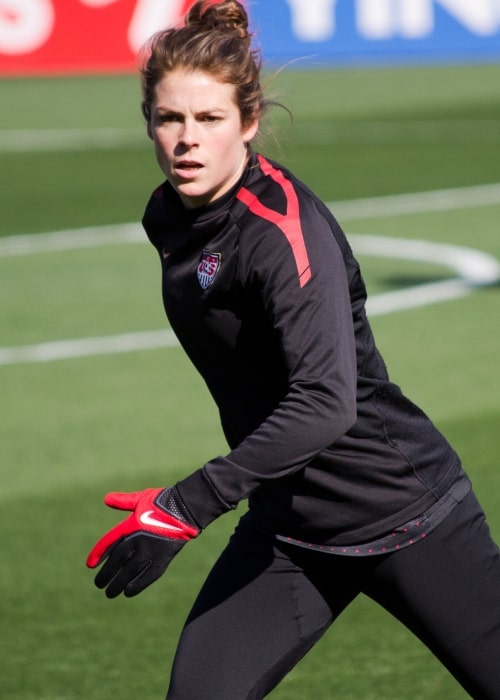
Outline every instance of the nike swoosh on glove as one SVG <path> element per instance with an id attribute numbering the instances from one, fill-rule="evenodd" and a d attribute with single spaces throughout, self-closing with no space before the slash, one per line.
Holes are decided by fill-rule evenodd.
<path id="1" fill-rule="evenodd" d="M 89 554 L 86 563 L 89 568 L 96 568 L 106 559 L 103 566 L 95 577 L 95 585 L 102 589 L 106 588 L 106 597 L 114 598 L 123 592 L 126 597 L 135 596 L 161 576 L 174 557 L 187 541 L 197 536 L 200 531 L 194 524 L 175 487 L 164 489 L 153 488 L 131 493 L 113 492 L 106 495 L 104 500 L 107 506 L 121 510 L 132 511 L 130 515 L 104 535 L 96 544 Z"/>

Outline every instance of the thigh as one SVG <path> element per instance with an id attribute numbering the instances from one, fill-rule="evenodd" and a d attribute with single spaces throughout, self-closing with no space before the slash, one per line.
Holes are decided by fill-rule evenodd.
<path id="1" fill-rule="evenodd" d="M 500 554 L 497 545 L 492 541 L 487 523 L 475 496 L 471 493 L 426 540 L 382 560 L 372 573 L 365 592 L 398 618 L 422 640 L 476 700 L 500 700 Z"/>
<path id="2" fill-rule="evenodd" d="M 227 547 L 210 573 L 196 601 L 183 630 L 174 662 L 168 700 L 256 700 L 267 695 L 320 637 L 338 613 L 353 597 L 346 588 L 337 597 L 336 609 L 326 600 L 319 574 L 305 574 L 301 554 L 292 549 L 278 545 L 266 535 L 240 524 Z"/>

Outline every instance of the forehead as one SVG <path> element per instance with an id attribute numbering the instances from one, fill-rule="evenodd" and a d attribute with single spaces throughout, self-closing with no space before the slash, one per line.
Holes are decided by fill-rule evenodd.
<path id="1" fill-rule="evenodd" d="M 154 101 L 157 107 L 186 108 L 201 110 L 226 109 L 236 106 L 236 90 L 232 84 L 218 80 L 208 73 L 201 71 L 189 71 L 178 69 L 165 74 L 155 87 L 154 96 Z"/>

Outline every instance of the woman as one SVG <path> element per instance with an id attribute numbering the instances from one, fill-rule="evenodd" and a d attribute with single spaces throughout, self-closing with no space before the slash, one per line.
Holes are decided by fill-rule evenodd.
<path id="1" fill-rule="evenodd" d="M 246 13 L 237 0 L 198 1 L 190 11 L 185 26 L 155 35 L 142 73 L 143 111 L 165 181 L 151 196 L 142 223 L 159 254 L 163 272 L 163 300 L 171 326 L 214 397 L 231 451 L 210 461 L 171 488 L 108 494 L 106 504 L 133 512 L 99 541 L 86 561 L 91 568 L 104 562 L 95 582 L 110 597 L 136 595 L 161 575 L 175 554 L 213 520 L 248 497 L 250 506 L 201 590 L 181 636 L 168 693 L 169 700 L 227 700 L 261 698 L 270 692 L 359 593 L 367 594 L 414 631 L 474 698 L 500 699 L 500 556 L 458 457 L 429 419 L 390 382 L 365 314 L 365 286 L 347 240 L 326 206 L 287 170 L 250 149 L 266 104 L 260 86 L 260 60 L 252 49 Z"/>

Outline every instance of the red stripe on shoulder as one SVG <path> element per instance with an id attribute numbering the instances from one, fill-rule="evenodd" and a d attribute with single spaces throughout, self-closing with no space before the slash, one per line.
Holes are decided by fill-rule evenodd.
<path id="1" fill-rule="evenodd" d="M 241 188 L 236 197 L 249 208 L 252 213 L 274 224 L 282 231 L 291 247 L 298 272 L 300 286 L 303 287 L 311 277 L 310 264 L 306 248 L 301 224 L 298 198 L 292 183 L 283 175 L 282 171 L 274 167 L 263 157 L 259 154 L 258 161 L 264 174 L 271 177 L 283 190 L 286 200 L 286 215 L 265 206 L 258 198 L 246 188 Z"/>

